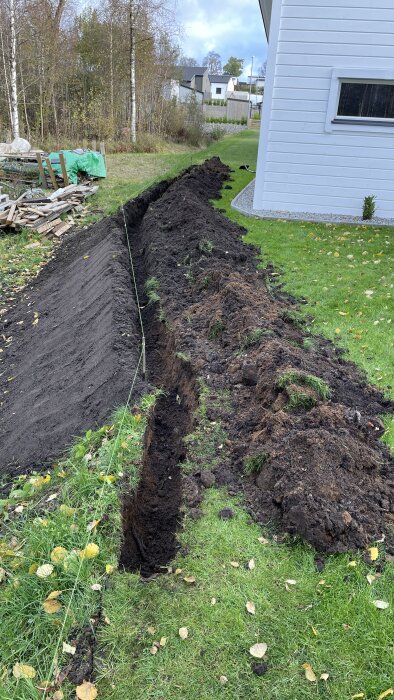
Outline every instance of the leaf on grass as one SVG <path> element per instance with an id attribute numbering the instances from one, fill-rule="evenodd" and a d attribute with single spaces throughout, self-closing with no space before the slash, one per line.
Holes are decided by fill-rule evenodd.
<path id="1" fill-rule="evenodd" d="M 100 480 L 107 484 L 112 484 L 115 480 L 116 477 L 113 475 L 102 475 L 98 477 Z"/>
<path id="2" fill-rule="evenodd" d="M 375 600 L 374 599 L 373 604 L 376 608 L 381 609 L 383 610 L 388 608 L 389 607 L 389 603 L 385 601 L 381 600 Z"/>
<path id="3" fill-rule="evenodd" d="M 31 679 L 35 678 L 36 674 L 36 670 L 32 666 L 20 663 L 16 663 L 13 668 L 13 673 L 14 677 L 18 680 L 22 678 L 27 679 Z"/>
<path id="4" fill-rule="evenodd" d="M 269 544 L 269 540 L 262 536 L 258 538 L 258 541 L 262 544 L 264 545 Z"/>
<path id="5" fill-rule="evenodd" d="M 253 558 L 248 562 L 248 566 L 249 570 L 254 570 L 255 568 L 255 561 Z"/>
<path id="6" fill-rule="evenodd" d="M 41 578 L 46 578 L 51 575 L 54 569 L 53 565 L 49 564 L 44 564 L 40 566 L 39 566 L 36 571 L 36 575 Z"/>
<path id="7" fill-rule="evenodd" d="M 165 637 L 161 637 L 160 641 L 159 643 L 160 647 L 164 647 L 165 646 L 167 642 L 167 638 Z"/>
<path id="8" fill-rule="evenodd" d="M 193 585 L 196 581 L 196 580 L 194 576 L 187 576 L 183 578 L 184 582 L 188 584 L 189 585 Z"/>
<path id="9" fill-rule="evenodd" d="M 86 530 L 89 532 L 93 531 L 97 526 L 100 523 L 101 519 L 97 519 L 92 521 L 87 525 Z"/>
<path id="10" fill-rule="evenodd" d="M 97 544 L 93 543 L 89 543 L 85 548 L 81 550 L 79 554 L 80 558 L 84 560 L 87 559 L 95 558 L 99 553 L 99 548 Z"/>
<path id="11" fill-rule="evenodd" d="M 313 625 L 311 625 L 311 629 L 313 634 L 315 635 L 313 636 L 318 636 L 318 632 L 317 631 Z"/>
<path id="12" fill-rule="evenodd" d="M 266 643 L 257 643 L 250 647 L 249 651 L 250 653 L 254 658 L 261 659 L 265 656 L 268 647 Z"/>
<path id="13" fill-rule="evenodd" d="M 292 586 L 297 584 L 297 581 L 293 579 L 289 579 L 285 580 L 285 583 L 289 584 L 287 585 L 292 585 Z"/>
<path id="14" fill-rule="evenodd" d="M 181 574 L 183 570 L 181 568 L 177 568 L 177 570 L 176 568 L 174 574 L 177 576 Z"/>
<path id="15" fill-rule="evenodd" d="M 53 700 L 64 700 L 64 695 L 62 691 L 61 690 L 57 690 L 54 694 L 53 696 Z"/>
<path id="16" fill-rule="evenodd" d="M 179 637 L 183 640 L 187 639 L 188 637 L 188 628 L 186 627 L 181 627 L 179 630 Z"/>
<path id="17" fill-rule="evenodd" d="M 94 591 L 101 591 L 102 589 L 102 588 L 101 584 L 97 583 L 91 585 L 91 589 Z"/>
<path id="18" fill-rule="evenodd" d="M 61 504 L 59 508 L 60 513 L 61 512 L 65 515 L 69 517 L 71 517 L 75 514 L 76 510 L 76 508 L 73 508 L 65 504 Z"/>
<path id="19" fill-rule="evenodd" d="M 387 697 L 390 696 L 394 695 L 394 690 L 393 688 L 389 688 L 378 696 L 378 700 L 382 700 Z"/>
<path id="20" fill-rule="evenodd" d="M 311 682 L 315 682 L 317 679 L 311 665 L 305 662 L 302 666 L 305 672 L 305 676 L 308 681 Z"/>
<path id="21" fill-rule="evenodd" d="M 219 682 L 223 685 L 227 684 L 228 680 L 228 679 L 225 675 L 221 675 L 219 679 Z"/>
<path id="22" fill-rule="evenodd" d="M 376 580 L 376 576 L 371 574 L 368 574 L 366 577 L 369 584 L 372 585 L 372 583 Z"/>
<path id="23" fill-rule="evenodd" d="M 76 691 L 77 698 L 80 700 L 94 700 L 97 696 L 98 692 L 96 688 L 92 683 L 84 681 L 81 685 L 77 686 Z"/>
<path id="24" fill-rule="evenodd" d="M 54 493 L 50 495 L 46 500 L 46 502 L 50 502 L 56 499 L 57 497 L 58 499 L 58 493 Z"/>
<path id="25" fill-rule="evenodd" d="M 210 601 L 211 605 L 215 605 L 217 603 L 217 599 L 214 597 L 212 597 Z"/>
<path id="26" fill-rule="evenodd" d="M 239 568 L 239 562 L 235 561 L 231 561 L 230 564 L 233 568 Z"/>
<path id="27" fill-rule="evenodd" d="M 106 564 L 105 569 L 107 574 L 112 574 L 114 570 L 114 566 L 111 564 Z"/>
<path id="28" fill-rule="evenodd" d="M 348 563 L 348 567 L 352 567 L 353 568 L 357 566 L 357 561 L 353 560 Z"/>
<path id="29" fill-rule="evenodd" d="M 372 547 L 368 549 L 369 555 L 372 562 L 377 560 L 379 556 L 379 551 L 377 547 Z"/>
<path id="30" fill-rule="evenodd" d="M 156 655 L 158 651 L 159 647 L 159 644 L 156 642 L 155 641 L 152 645 L 151 649 L 150 647 L 150 652 L 152 655 Z"/>
<path id="31" fill-rule="evenodd" d="M 360 699 L 365 697 L 365 694 L 363 693 L 358 693 L 351 696 L 351 700 L 353 700 Z"/>
<path id="32" fill-rule="evenodd" d="M 56 590 L 52 592 L 47 596 L 46 600 L 55 600 L 61 595 L 62 591 L 63 590 Z"/>
<path id="33" fill-rule="evenodd" d="M 31 575 L 36 573 L 39 567 L 40 566 L 36 563 L 32 563 L 34 564 L 31 564 L 28 570 L 28 573 Z"/>
<path id="34" fill-rule="evenodd" d="M 51 555 L 51 561 L 56 564 L 62 562 L 66 555 L 67 555 L 67 551 L 64 547 L 60 546 L 57 546 L 52 550 Z"/>
<path id="35" fill-rule="evenodd" d="M 155 628 L 152 626 L 148 626 L 147 628 L 147 632 L 151 635 L 155 634 Z"/>
<path id="36" fill-rule="evenodd" d="M 6 572 L 4 568 L 0 567 L 0 585 L 6 578 Z"/>
<path id="37" fill-rule="evenodd" d="M 320 680 L 327 681 L 329 677 L 329 674 L 327 673 L 322 673 L 320 676 Z"/>
<path id="38" fill-rule="evenodd" d="M 253 602 L 249 601 L 247 601 L 246 605 L 246 609 L 251 615 L 255 615 L 256 610 L 255 605 Z"/>
<path id="39" fill-rule="evenodd" d="M 63 642 L 63 648 L 62 646 L 63 652 L 64 653 L 74 655 L 76 651 L 76 647 L 68 644 L 65 642 Z"/>
<path id="40" fill-rule="evenodd" d="M 47 614 L 52 614 L 56 613 L 60 611 L 62 607 L 61 603 L 57 600 L 50 599 L 46 599 L 42 604 L 42 606 L 44 610 Z"/>

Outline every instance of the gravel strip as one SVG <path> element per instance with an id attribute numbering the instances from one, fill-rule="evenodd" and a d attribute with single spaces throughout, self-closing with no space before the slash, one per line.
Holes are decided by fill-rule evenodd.
<path id="1" fill-rule="evenodd" d="M 337 215 L 319 214 L 304 212 L 296 212 L 253 209 L 253 200 L 255 184 L 255 180 L 253 180 L 235 197 L 231 204 L 231 207 L 243 214 L 257 218 L 268 219 L 277 219 L 293 221 L 305 221 L 321 223 L 346 224 L 368 226 L 394 226 L 394 218 L 380 218 L 376 217 L 370 220 L 363 220 L 362 218 L 343 215 Z"/>

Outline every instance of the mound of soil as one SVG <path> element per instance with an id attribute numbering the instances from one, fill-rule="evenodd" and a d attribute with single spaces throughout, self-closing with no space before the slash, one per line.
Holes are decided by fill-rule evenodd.
<path id="1" fill-rule="evenodd" d="M 296 303 L 283 293 L 270 276 L 271 269 L 257 270 L 256 250 L 242 242 L 243 229 L 212 208 L 209 199 L 220 196 L 220 188 L 229 176 L 229 169 L 216 158 L 198 168 L 194 168 L 167 188 L 161 197 L 149 207 L 137 232 L 130 229 L 130 241 L 146 277 L 156 278 L 162 318 L 165 318 L 177 351 L 190 356 L 194 374 L 203 378 L 213 393 L 224 388 L 230 391 L 233 410 L 220 416 L 229 437 L 226 453 L 215 473 L 217 483 L 228 483 L 244 490 L 250 510 L 259 522 L 276 521 L 287 532 L 300 535 L 321 550 L 334 552 L 363 547 L 385 533 L 390 541 L 394 513 L 392 459 L 379 439 L 385 430 L 378 416 L 392 409 L 392 403 L 371 387 L 356 366 L 343 358 L 340 351 L 324 338 L 310 338 L 295 315 Z M 306 387 L 304 379 L 311 376 L 327 387 L 329 395 L 324 398 L 314 387 Z M 289 396 L 303 394 L 305 402 L 290 408 Z M 293 382 L 280 388 L 282 375 L 290 372 Z"/>

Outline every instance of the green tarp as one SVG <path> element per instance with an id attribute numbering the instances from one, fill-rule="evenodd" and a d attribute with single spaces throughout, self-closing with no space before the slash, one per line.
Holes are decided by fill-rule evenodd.
<path id="1" fill-rule="evenodd" d="M 77 176 L 78 172 L 84 173 L 93 177 L 106 177 L 106 170 L 104 158 L 100 153 L 92 151 L 71 151 L 65 150 L 61 151 L 64 156 L 66 169 L 71 184 L 77 184 L 78 180 Z M 62 172 L 59 157 L 59 152 L 51 152 L 49 156 L 54 173 L 61 176 Z"/>

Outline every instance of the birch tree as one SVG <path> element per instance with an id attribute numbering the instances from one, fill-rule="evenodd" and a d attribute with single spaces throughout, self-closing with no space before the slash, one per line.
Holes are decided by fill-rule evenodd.
<path id="1" fill-rule="evenodd" d="M 18 94 L 17 79 L 17 42 L 16 17 L 15 0 L 9 0 L 9 18 L 10 40 L 10 90 L 11 112 L 11 126 L 13 140 L 20 137 L 19 129 Z"/>

